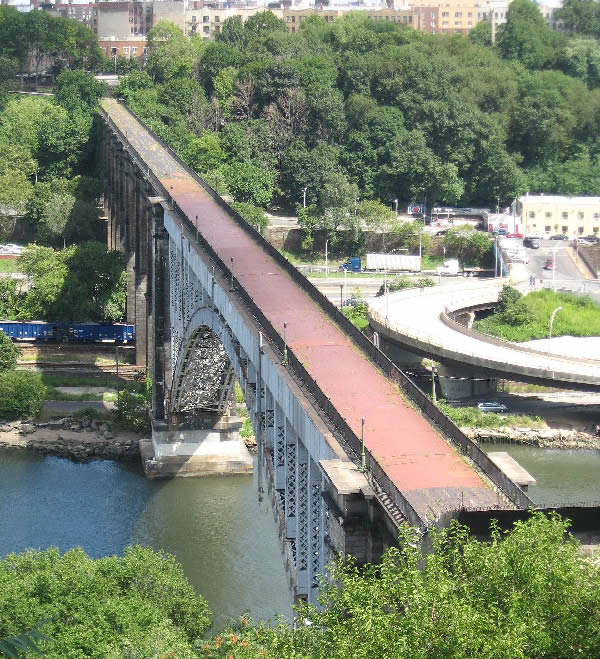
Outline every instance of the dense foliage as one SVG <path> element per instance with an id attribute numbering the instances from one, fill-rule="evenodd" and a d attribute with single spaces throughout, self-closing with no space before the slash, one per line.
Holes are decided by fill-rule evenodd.
<path id="1" fill-rule="evenodd" d="M 284 24 L 267 11 L 244 23 L 234 18 L 227 19 L 213 44 L 185 38 L 173 24 L 162 23 L 151 30 L 151 53 L 146 70 L 126 77 L 118 89 L 130 106 L 195 169 L 242 202 L 293 209 L 306 203 L 305 222 L 333 233 L 343 227 L 351 231 L 368 223 L 370 208 L 359 206 L 358 201 L 381 200 L 386 209 L 395 201 L 474 205 L 505 204 L 524 191 L 598 195 L 598 110 L 600 77 L 594 69 L 599 46 L 593 37 L 567 36 L 551 31 L 533 1 L 514 0 L 496 45 L 489 44 L 489 31 L 477 30 L 470 39 L 457 35 L 429 35 L 388 22 L 375 22 L 355 11 L 329 24 L 317 15 L 306 18 L 297 34 L 288 34 Z"/>
<path id="2" fill-rule="evenodd" d="M 70 657 L 104 657 L 108 658 L 170 656 L 193 657 L 192 648 L 209 626 L 209 613 L 206 602 L 194 592 L 174 558 L 139 547 L 129 547 L 122 557 L 111 556 L 92 561 L 81 549 L 74 549 L 60 556 L 58 550 L 34 551 L 9 555 L 0 561 L 0 638 L 12 636 L 34 629 L 39 622 L 48 620 L 41 629 L 50 640 L 36 640 L 45 658 L 63 659 Z"/>
<path id="3" fill-rule="evenodd" d="M 549 334 L 551 315 L 556 308 L 563 307 L 555 316 L 552 333 L 553 336 L 600 336 L 600 306 L 590 298 L 567 293 L 561 293 L 545 290 L 531 292 L 525 296 L 511 286 L 505 285 L 499 297 L 495 312 L 486 318 L 476 321 L 473 326 L 475 330 L 510 341 L 526 341 L 534 339 L 547 338 Z"/>
<path id="4" fill-rule="evenodd" d="M 20 348 L 14 344 L 10 338 L 7 335 L 0 331 L 0 372 L 16 368 L 17 360 L 21 354 Z"/>
<path id="5" fill-rule="evenodd" d="M 126 298 L 126 277 L 121 252 L 108 250 L 99 242 L 89 242 L 58 251 L 33 244 L 26 247 L 18 262 L 19 270 L 29 276 L 29 284 L 26 291 L 21 292 L 17 281 L 8 279 L 0 280 L 0 312 L 4 319 L 67 321 L 117 322 L 123 318 Z"/>
<path id="6" fill-rule="evenodd" d="M 391 659 L 396 657 L 433 658 L 551 657 L 596 656 L 600 653 L 600 630 L 597 623 L 600 612 L 600 567 L 582 555 L 579 543 L 564 534 L 569 524 L 557 517 L 534 513 L 530 520 L 516 523 L 512 531 L 506 535 L 492 524 L 492 542 L 482 542 L 469 535 L 468 530 L 454 523 L 446 531 L 432 531 L 434 551 L 426 556 L 421 553 L 417 532 L 407 528 L 401 530 L 400 549 L 389 549 L 380 564 L 359 569 L 350 561 L 338 561 L 332 568 L 331 581 L 323 585 L 320 598 L 323 608 L 305 607 L 300 609 L 297 628 L 253 626 L 246 621 L 206 645 L 201 656 L 248 658 L 256 656 L 337 659 L 378 657 Z"/>
<path id="7" fill-rule="evenodd" d="M 29 372 L 12 370 L 6 370 L 0 373 L 0 420 L 12 420 L 35 417 L 40 413 L 44 401 L 46 389 L 40 376 Z"/>
<path id="8" fill-rule="evenodd" d="M 124 387 L 118 392 L 116 406 L 113 412 L 113 417 L 116 423 L 120 428 L 140 433 L 150 433 L 151 427 L 152 383 L 149 378 L 145 378 L 126 383 Z"/>

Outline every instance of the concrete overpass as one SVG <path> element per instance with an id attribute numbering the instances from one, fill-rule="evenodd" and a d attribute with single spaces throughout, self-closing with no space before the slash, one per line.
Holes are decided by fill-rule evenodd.
<path id="1" fill-rule="evenodd" d="M 454 319 L 459 315 L 492 306 L 496 302 L 504 281 L 494 280 L 458 279 L 455 284 L 422 289 L 408 289 L 368 300 L 371 324 L 383 340 L 389 342 L 390 351 L 401 349 L 396 356 L 399 363 L 415 355 L 429 357 L 441 363 L 440 378 L 443 394 L 449 398 L 465 397 L 485 393 L 495 388 L 495 378 L 504 378 L 544 385 L 586 390 L 600 390 L 600 359 L 580 359 L 564 357 L 482 335 Z"/>

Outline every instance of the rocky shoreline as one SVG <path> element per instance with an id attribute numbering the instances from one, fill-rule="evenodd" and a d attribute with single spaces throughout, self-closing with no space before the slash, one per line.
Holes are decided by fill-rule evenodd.
<path id="1" fill-rule="evenodd" d="M 126 432 L 114 432 L 107 422 L 87 419 L 77 420 L 70 417 L 41 423 L 18 421 L 0 424 L 0 449 L 18 449 L 67 458 L 77 462 L 86 462 L 93 459 L 107 459 L 119 461 L 131 461 L 140 460 L 139 437 L 136 433 Z"/>
<path id="2" fill-rule="evenodd" d="M 582 431 L 545 428 L 532 428 L 504 427 L 493 429 L 466 427 L 461 429 L 469 438 L 480 443 L 500 442 L 525 444 L 545 448 L 576 449 L 591 449 L 600 450 L 600 437 Z"/>

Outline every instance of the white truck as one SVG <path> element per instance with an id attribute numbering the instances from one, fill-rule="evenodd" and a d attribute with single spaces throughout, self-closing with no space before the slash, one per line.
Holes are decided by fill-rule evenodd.
<path id="1" fill-rule="evenodd" d="M 382 254 L 366 254 L 366 265 L 365 270 L 368 271 L 407 272 L 421 272 L 421 257 L 416 255 Z"/>
<path id="2" fill-rule="evenodd" d="M 460 273 L 460 268 L 458 259 L 449 259 L 435 269 L 438 275 L 456 276 Z"/>

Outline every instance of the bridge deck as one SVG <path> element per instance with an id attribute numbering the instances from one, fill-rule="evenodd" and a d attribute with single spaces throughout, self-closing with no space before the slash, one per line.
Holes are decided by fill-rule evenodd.
<path id="1" fill-rule="evenodd" d="M 257 243 L 228 215 L 163 147 L 122 107 L 113 99 L 104 99 L 103 106 L 110 118 L 127 138 L 165 188 L 222 260 L 228 264 L 234 257 L 234 275 L 276 329 L 283 332 L 283 323 L 287 321 L 287 340 L 290 347 L 321 389 L 360 438 L 362 416 L 366 417 L 366 444 L 390 479 L 421 516 L 441 514 L 449 509 L 494 506 L 498 498 L 482 478 L 430 424 L 406 402 L 401 394 L 327 315 Z"/>

